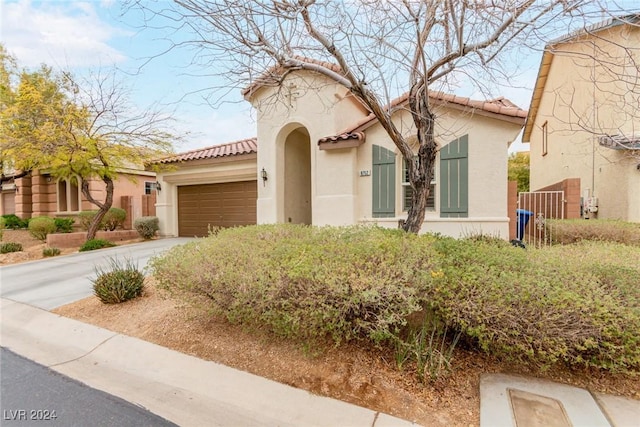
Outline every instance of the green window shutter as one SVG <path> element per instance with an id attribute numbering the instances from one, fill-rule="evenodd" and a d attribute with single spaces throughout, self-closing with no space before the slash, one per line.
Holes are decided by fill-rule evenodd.
<path id="1" fill-rule="evenodd" d="M 468 134 L 449 143 L 440 150 L 440 217 L 468 217 Z"/>
<path id="2" fill-rule="evenodd" d="M 373 158 L 372 171 L 372 195 L 372 216 L 377 218 L 390 217 L 395 217 L 395 154 L 391 151 L 373 144 L 372 149 Z"/>

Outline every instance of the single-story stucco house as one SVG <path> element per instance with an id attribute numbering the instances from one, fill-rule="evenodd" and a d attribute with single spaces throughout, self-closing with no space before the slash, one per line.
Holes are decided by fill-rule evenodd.
<path id="1" fill-rule="evenodd" d="M 341 225 L 372 223 L 395 228 L 405 217 L 411 189 L 406 181 L 402 156 L 378 122 L 355 96 L 342 86 L 313 71 L 299 70 L 287 74 L 280 86 L 255 85 L 245 90 L 244 95 L 257 111 L 257 137 L 187 152 L 156 160 L 157 164 L 172 166 L 170 170 L 156 175 L 161 185 L 156 206 L 162 236 L 206 236 L 209 226 L 232 226 L 259 223 L 295 223 L 319 225 Z M 457 237 L 479 232 L 509 238 L 509 218 L 507 210 L 507 171 L 508 147 L 522 128 L 527 113 L 504 98 L 487 101 L 476 101 L 434 91 L 430 99 L 437 118 L 436 138 L 440 146 L 430 200 L 422 231 L 436 232 Z M 401 96 L 390 104 L 392 116 L 400 130 L 409 137 L 416 134 L 407 106 L 407 96 Z"/>

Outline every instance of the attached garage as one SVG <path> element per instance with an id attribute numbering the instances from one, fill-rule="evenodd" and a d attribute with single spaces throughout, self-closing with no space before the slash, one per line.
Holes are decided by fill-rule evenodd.
<path id="1" fill-rule="evenodd" d="M 156 214 L 160 221 L 160 236 L 200 237 L 207 236 L 211 227 L 230 227 L 257 224 L 258 173 L 257 160 L 257 142 L 255 138 L 251 138 L 226 144 L 222 144 L 173 155 L 153 162 L 148 167 L 160 169 L 157 174 L 157 187 Z"/>
<path id="2" fill-rule="evenodd" d="M 229 227 L 256 224 L 257 180 L 250 181 L 195 185 L 179 186 L 177 190 L 178 208 L 178 235 L 182 237 L 207 236 L 210 227 Z"/>

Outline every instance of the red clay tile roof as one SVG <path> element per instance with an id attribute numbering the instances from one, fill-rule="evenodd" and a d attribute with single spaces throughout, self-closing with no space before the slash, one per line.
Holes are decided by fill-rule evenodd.
<path id="1" fill-rule="evenodd" d="M 209 159 L 228 156 L 232 156 L 246 154 L 257 153 L 257 138 L 251 138 L 242 140 L 203 148 L 173 155 L 165 158 L 155 160 L 150 163 L 163 164 L 196 160 Z"/>
<path id="2" fill-rule="evenodd" d="M 523 110 L 507 99 L 502 97 L 487 101 L 475 100 L 466 97 L 462 97 L 437 91 L 432 91 L 430 95 L 431 99 L 440 104 L 451 104 L 462 107 L 465 107 L 518 119 L 525 119 L 528 113 L 527 110 Z M 363 130 L 373 124 L 377 120 L 372 113 L 357 122 L 342 133 L 350 133 Z M 391 101 L 386 108 L 391 109 L 397 108 L 407 102 L 409 94 L 406 93 Z M 322 139 L 333 138 L 331 137 L 326 137 Z"/>
<path id="3" fill-rule="evenodd" d="M 341 141 L 352 140 L 364 140 L 366 135 L 362 132 L 346 132 L 338 135 L 333 136 L 329 136 L 321 138 L 318 142 L 318 144 L 325 143 L 336 143 Z"/>

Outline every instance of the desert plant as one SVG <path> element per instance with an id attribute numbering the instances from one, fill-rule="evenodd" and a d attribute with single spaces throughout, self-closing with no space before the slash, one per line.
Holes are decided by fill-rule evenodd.
<path id="1" fill-rule="evenodd" d="M 8 229 L 20 229 L 27 228 L 27 221 L 24 221 L 14 214 L 8 214 L 6 215 L 2 215 L 2 217 L 5 221 L 5 228 Z"/>
<path id="2" fill-rule="evenodd" d="M 73 225 L 76 221 L 72 218 L 54 218 L 57 233 L 71 233 L 73 230 Z"/>
<path id="3" fill-rule="evenodd" d="M 154 216 L 146 216 L 134 219 L 134 227 L 141 237 L 148 240 L 154 237 L 156 233 L 159 229 L 159 219 Z"/>
<path id="4" fill-rule="evenodd" d="M 545 221 L 546 234 L 549 235 L 553 244 L 570 244 L 586 240 L 591 241 L 601 241 L 616 242 L 634 246 L 640 246 L 640 224 L 616 220 L 604 220 L 598 219 L 586 220 L 582 219 L 566 220 L 559 220 L 549 219 Z"/>
<path id="5" fill-rule="evenodd" d="M 429 305 L 448 324 L 463 332 L 469 342 L 475 342 L 482 349 L 508 359 L 544 366 L 560 363 L 578 366 L 589 366 L 617 371 L 640 370 L 640 291 L 636 285 L 640 280 L 640 251 L 632 251 L 625 245 L 597 242 L 522 251 L 517 248 L 499 247 L 489 243 L 450 239 L 442 239 L 436 243 L 438 268 L 429 291 Z"/>
<path id="6" fill-rule="evenodd" d="M 95 267 L 96 278 L 92 280 L 94 293 L 104 304 L 111 304 L 123 302 L 139 296 L 142 294 L 144 287 L 144 275 L 133 262 L 132 260 L 126 260 L 122 262 L 115 258 L 111 258 L 107 268 L 99 267 Z"/>
<path id="7" fill-rule="evenodd" d="M 232 322 L 265 326 L 276 334 L 298 340 L 308 346 L 316 346 L 327 338 L 337 343 L 354 340 L 369 340 L 377 344 L 391 342 L 406 322 L 406 316 L 421 309 L 423 276 L 422 271 L 429 270 L 431 264 L 427 243 L 432 237 L 420 237 L 398 230 L 390 230 L 374 227 L 327 227 L 319 228 L 289 225 L 265 225 L 221 230 L 217 234 L 184 246 L 152 261 L 152 268 L 161 285 L 173 291 L 206 296 L 213 312 L 224 315 Z"/>
<path id="8" fill-rule="evenodd" d="M 119 208 L 110 208 L 100 222 L 99 229 L 106 231 L 112 231 L 119 227 L 122 227 L 126 218 L 126 210 Z M 90 225 L 98 211 L 94 210 L 90 211 L 82 211 L 78 216 L 79 224 L 84 230 L 88 230 Z"/>
<path id="9" fill-rule="evenodd" d="M 51 257 L 59 255 L 61 252 L 59 248 L 53 247 L 44 247 L 42 251 L 42 255 L 45 257 Z"/>
<path id="10" fill-rule="evenodd" d="M 105 248 L 112 247 L 116 246 L 116 244 L 107 240 L 103 239 L 92 239 L 87 241 L 79 248 L 79 252 L 95 250 Z"/>
<path id="11" fill-rule="evenodd" d="M 23 250 L 22 244 L 18 243 L 11 242 L 8 242 L 0 244 L 0 253 L 4 254 L 7 253 L 18 252 Z"/>
<path id="12" fill-rule="evenodd" d="M 106 231 L 113 231 L 117 228 L 121 228 L 124 223 L 126 219 L 126 210 L 119 208 L 114 208 L 110 208 L 102 219 L 100 228 Z"/>
<path id="13" fill-rule="evenodd" d="M 28 229 L 30 234 L 35 238 L 42 241 L 46 240 L 48 234 L 56 232 L 56 227 L 55 220 L 52 218 L 44 216 L 36 217 L 30 219 L 28 225 Z"/>

